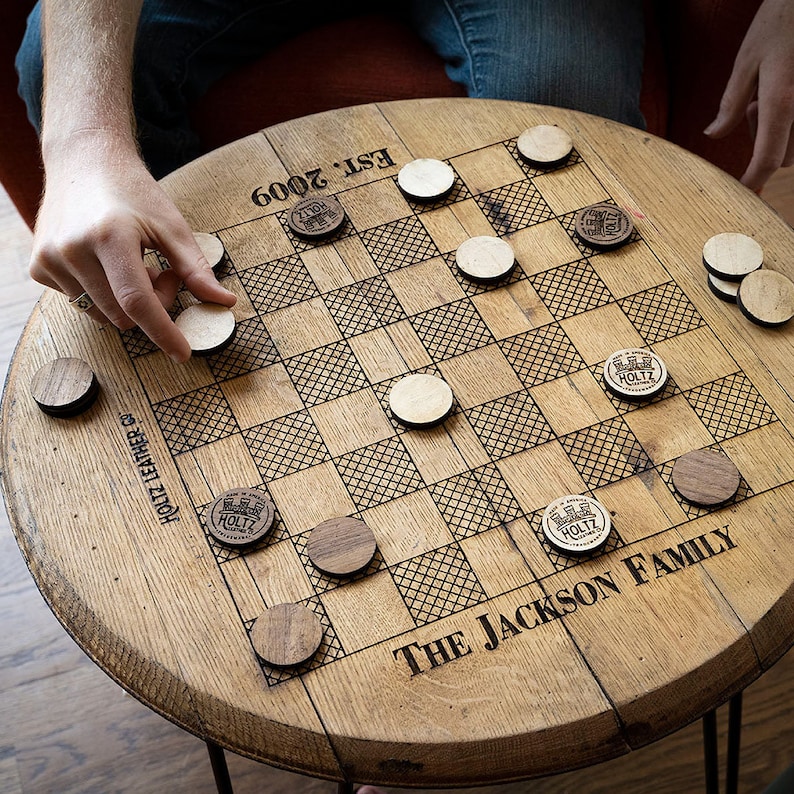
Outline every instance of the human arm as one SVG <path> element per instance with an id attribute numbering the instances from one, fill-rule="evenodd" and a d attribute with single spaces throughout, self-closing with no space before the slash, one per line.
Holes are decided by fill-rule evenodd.
<path id="1" fill-rule="evenodd" d="M 43 7 L 44 89 L 41 143 L 45 174 L 45 193 L 35 228 L 31 273 L 35 279 L 74 298 L 85 290 L 95 302 L 90 315 L 99 321 L 108 320 L 123 330 L 137 325 L 174 360 L 185 361 L 190 355 L 189 345 L 169 317 L 165 307 L 170 305 L 182 281 L 199 300 L 233 305 L 235 297 L 219 285 L 180 213 L 148 172 L 137 151 L 131 98 L 133 49 L 142 0 L 45 0 Z M 143 265 L 143 248 L 158 248 L 172 266 L 166 271 L 150 271 Z"/>
<path id="2" fill-rule="evenodd" d="M 760 190 L 772 174 L 780 167 L 794 164 L 794 25 L 794 4 L 789 0 L 764 0 L 746 34 L 736 58 L 733 70 L 723 94 L 717 116 L 704 132 L 711 137 L 718 138 L 726 136 L 746 117 L 754 135 L 754 149 L 752 159 L 740 180 L 751 189 Z"/>

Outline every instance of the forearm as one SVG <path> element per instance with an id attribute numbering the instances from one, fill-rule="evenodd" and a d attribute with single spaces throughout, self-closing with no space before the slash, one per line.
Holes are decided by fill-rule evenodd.
<path id="1" fill-rule="evenodd" d="M 44 77 L 42 144 L 45 163 L 53 150 L 60 153 L 64 144 L 74 145 L 82 138 L 107 140 L 109 145 L 134 148 L 134 118 L 132 110 L 132 64 L 136 30 L 143 0 L 45 0 L 43 7 Z"/>

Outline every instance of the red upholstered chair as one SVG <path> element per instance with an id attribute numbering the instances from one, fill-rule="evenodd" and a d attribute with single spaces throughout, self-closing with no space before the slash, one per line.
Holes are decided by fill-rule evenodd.
<path id="1" fill-rule="evenodd" d="M 439 58 L 400 21 L 387 15 L 373 14 L 350 19 L 306 32 L 224 79 L 193 107 L 193 117 L 206 151 L 277 122 L 333 108 L 369 102 L 418 97 L 463 95 L 462 88 L 448 79 Z M 722 141 L 710 141 L 701 132 L 714 117 L 737 50 L 758 5 L 758 0 L 660 0 L 649 16 L 642 104 L 650 132 L 672 140 L 739 177 L 749 159 L 752 141 L 744 127 Z M 36 138 L 26 119 L 24 107 L 16 92 L 16 77 L 13 62 L 33 0 L 10 0 L 0 5 L 0 180 L 25 221 L 32 226 L 43 183 Z M 322 79 L 318 79 L 318 63 L 322 70 Z"/>

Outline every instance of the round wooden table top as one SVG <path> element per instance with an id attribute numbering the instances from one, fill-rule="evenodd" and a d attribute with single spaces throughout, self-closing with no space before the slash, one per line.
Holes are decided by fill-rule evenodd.
<path id="1" fill-rule="evenodd" d="M 794 277 L 792 230 L 749 190 L 681 149 L 639 131 L 572 111 L 494 101 L 431 99 L 343 109 L 278 125 L 206 156 L 163 181 L 195 231 L 215 234 L 226 250 L 219 277 L 238 295 L 235 338 L 223 351 L 176 366 L 139 333 L 99 328 L 55 293 L 45 295 L 30 319 L 12 363 L 2 406 L 2 478 L 12 525 L 34 577 L 57 617 L 97 664 L 142 701 L 192 733 L 259 760 L 312 775 L 411 786 L 464 785 L 543 775 L 603 760 L 662 737 L 723 702 L 776 661 L 794 640 L 794 440 L 794 326 L 760 328 L 710 292 L 701 256 L 705 241 L 722 231 L 751 235 L 764 250 L 764 268 Z M 249 630 L 264 610 L 283 603 L 307 606 L 321 621 L 323 636 L 318 652 L 299 666 L 269 666 L 254 653 Z M 228 489 L 264 490 L 275 505 L 274 527 L 258 545 L 234 549 L 211 538 L 203 522 L 207 506 Z M 344 515 L 363 520 L 376 537 L 377 552 L 365 571 L 334 579 L 311 565 L 306 542 L 315 525 Z M 549 545 L 540 526 L 545 507 L 566 494 L 588 494 L 609 512 L 611 528 L 606 544 L 590 554 L 566 554 Z M 75 418 L 43 414 L 29 392 L 36 370 L 59 356 L 88 361 L 101 386 L 97 403 Z M 699 448 L 720 450 L 741 472 L 740 488 L 727 504 L 705 509 L 685 501 L 671 483 L 675 460 Z M 456 402 L 449 418 L 433 428 L 408 428 L 393 419 L 387 404 L 392 385 L 412 372 L 434 374 L 450 385 Z M 664 390 L 648 401 L 622 401 L 603 385 L 603 364 L 614 351 L 633 348 L 658 354 L 670 375 Z M 515 250 L 516 266 L 503 283 L 470 282 L 454 266 L 457 246 L 477 234 L 502 237 Z M 588 248 L 573 229 L 579 209 L 610 202 L 630 215 L 635 229 L 626 243 L 610 251 Z M 408 200 L 395 182 L 401 166 L 417 158 L 439 158 L 456 173 L 451 193 L 429 204 Z M 559 125 L 575 143 L 569 158 L 544 171 L 524 161 L 515 146 L 520 133 L 537 124 Z M 345 223 L 328 238 L 298 237 L 286 218 L 301 197 L 334 196 L 345 210 Z M 589 518 L 574 512 L 556 519 L 561 533 L 586 533 Z M 231 500 L 224 521 L 245 522 L 251 504 Z M 625 377 L 642 373 L 641 354 Z"/>

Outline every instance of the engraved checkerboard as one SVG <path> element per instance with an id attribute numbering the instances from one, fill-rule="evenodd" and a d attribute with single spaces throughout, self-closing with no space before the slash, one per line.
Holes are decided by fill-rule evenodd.
<path id="1" fill-rule="evenodd" d="M 162 625 L 162 641 L 144 642 L 132 628 L 93 632 L 149 672 L 131 687 L 143 698 L 198 733 L 258 758 L 326 776 L 409 784 L 461 784 L 540 774 L 622 753 L 689 721 L 753 678 L 787 648 L 792 535 L 791 332 L 753 328 L 708 292 L 698 250 L 731 212 L 731 224 L 754 230 L 772 265 L 784 270 L 792 233 L 755 199 L 680 151 L 620 126 L 565 111 L 510 104 L 444 100 L 353 108 L 276 127 L 204 158 L 165 181 L 194 229 L 218 234 L 227 252 L 219 278 L 238 295 L 236 340 L 226 350 L 179 368 L 138 332 L 90 334 L 52 302 L 44 305 L 53 346 L 93 358 L 105 391 L 95 414 L 56 431 L 116 450 L 99 504 L 117 504 L 119 532 Z M 300 602 L 318 614 L 326 636 L 315 658 L 295 669 L 276 669 L 256 660 L 246 632 L 263 609 L 283 601 Z M 614 531 L 599 553 L 571 558 L 549 547 L 539 525 L 544 506 L 564 493 L 589 493 L 610 510 Z M 232 486 L 268 490 L 276 506 L 275 527 L 265 542 L 245 551 L 221 546 L 206 533 L 202 516 L 211 499 Z M 368 569 L 345 580 L 320 573 L 306 555 L 308 531 L 339 514 L 361 518 L 374 530 L 379 550 Z M 707 447 L 725 451 L 743 474 L 739 492 L 727 507 L 709 511 L 683 502 L 671 484 L 672 467 L 681 454 Z M 391 384 L 415 371 L 441 375 L 456 394 L 453 414 L 436 429 L 408 430 L 389 416 Z M 613 350 L 642 346 L 661 355 L 671 375 L 665 391 L 647 403 L 625 403 L 605 389 L 600 368 Z M 473 284 L 454 268 L 455 247 L 477 233 L 503 237 L 516 251 L 517 267 L 505 283 Z M 633 213 L 636 233 L 617 251 L 597 252 L 580 243 L 572 230 L 577 209 L 607 200 Z M 285 221 L 290 204 L 313 190 L 339 199 L 349 217 L 334 238 L 313 242 L 295 236 Z M 407 201 L 394 182 L 400 165 L 420 155 L 443 158 L 457 174 L 452 194 L 430 205 Z M 562 166 L 543 171 L 524 164 L 514 145 L 521 130 L 534 123 L 557 123 L 572 133 L 576 150 Z M 86 643 L 101 663 L 120 675 L 112 654 Z M 710 184 L 711 204 L 702 198 L 696 180 Z M 99 585 L 90 604 L 109 597 Z M 194 300 L 184 292 L 175 311 Z"/>

